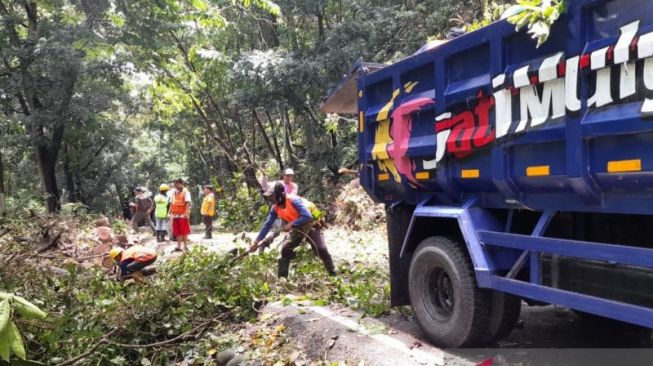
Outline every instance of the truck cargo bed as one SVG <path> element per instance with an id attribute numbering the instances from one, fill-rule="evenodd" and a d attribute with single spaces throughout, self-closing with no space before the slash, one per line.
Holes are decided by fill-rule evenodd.
<path id="1" fill-rule="evenodd" d="M 362 183 L 374 198 L 385 203 L 402 202 L 416 204 L 424 199 L 435 197 L 443 204 L 459 204 L 471 196 L 479 196 L 485 208 L 525 208 L 539 211 L 548 209 L 589 212 L 652 214 L 653 210 L 653 46 L 653 3 L 647 0 L 569 1 L 567 14 L 553 26 L 550 39 L 539 49 L 526 32 L 515 32 L 514 26 L 503 21 L 463 36 L 379 70 L 362 75 L 358 80 L 359 138 Z"/>

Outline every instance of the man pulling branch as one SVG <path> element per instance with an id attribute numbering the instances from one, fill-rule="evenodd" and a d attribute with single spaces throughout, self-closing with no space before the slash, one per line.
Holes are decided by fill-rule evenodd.
<path id="1" fill-rule="evenodd" d="M 249 251 L 257 250 L 258 245 L 269 232 L 277 218 L 282 219 L 285 223 L 283 230 L 291 234 L 282 242 L 281 257 L 278 262 L 278 277 L 288 278 L 290 260 L 295 257 L 295 249 L 307 238 L 314 253 L 321 259 L 329 275 L 336 275 L 333 262 L 324 240 L 320 225 L 316 225 L 314 216 L 307 207 L 315 207 L 312 203 L 300 197 L 286 194 L 284 185 L 278 181 L 265 192 L 264 196 L 273 199 L 273 205 L 264 224 L 252 246 Z"/>

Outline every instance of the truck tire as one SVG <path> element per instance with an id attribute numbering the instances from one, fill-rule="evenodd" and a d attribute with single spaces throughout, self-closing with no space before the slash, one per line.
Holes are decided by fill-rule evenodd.
<path id="1" fill-rule="evenodd" d="M 459 347 L 479 345 L 487 341 L 490 322 L 490 291 L 477 288 L 474 270 L 463 245 L 447 237 L 430 237 L 421 242 L 413 254 L 409 271 L 409 293 L 412 307 L 417 320 L 428 339 L 439 347 Z"/>
<path id="2" fill-rule="evenodd" d="M 519 319 L 521 310 L 521 298 L 516 296 L 498 291 L 492 291 L 491 298 L 491 302 L 490 323 L 487 343 L 495 342 L 504 338 L 510 334 Z"/>

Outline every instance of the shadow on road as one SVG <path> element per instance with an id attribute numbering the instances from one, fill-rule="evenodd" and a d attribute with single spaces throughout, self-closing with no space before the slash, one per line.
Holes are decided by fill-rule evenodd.
<path id="1" fill-rule="evenodd" d="M 651 330 L 593 316 L 581 316 L 565 308 L 551 306 L 535 307 L 523 304 L 520 319 L 517 326 L 508 337 L 488 347 L 493 349 L 518 348 L 647 348 L 653 347 L 651 339 Z M 427 342 L 419 326 L 412 316 L 396 314 L 378 319 L 388 326 L 412 335 Z"/>

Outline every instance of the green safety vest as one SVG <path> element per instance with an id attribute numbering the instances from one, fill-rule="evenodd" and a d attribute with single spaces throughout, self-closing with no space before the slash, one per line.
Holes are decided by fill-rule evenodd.
<path id="1" fill-rule="evenodd" d="M 314 220 L 316 221 L 322 218 L 323 214 L 317 207 L 314 203 L 305 199 L 303 199 L 303 201 L 308 210 L 312 215 Z"/>
<path id="2" fill-rule="evenodd" d="M 157 194 L 154 199 L 155 205 L 156 205 L 155 212 L 155 217 L 158 219 L 164 219 L 168 217 L 168 198 L 165 196 L 161 194 Z"/>

